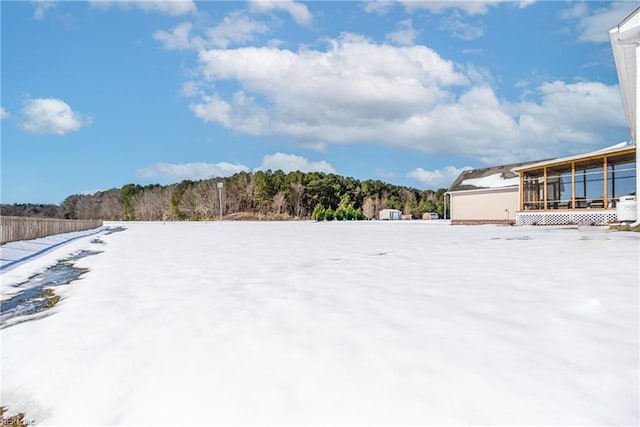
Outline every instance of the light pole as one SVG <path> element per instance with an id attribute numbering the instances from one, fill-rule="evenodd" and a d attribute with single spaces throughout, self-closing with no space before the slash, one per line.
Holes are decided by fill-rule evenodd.
<path id="1" fill-rule="evenodd" d="M 218 182 L 217 185 L 219 195 L 220 219 L 221 221 L 223 217 L 222 192 L 222 191 L 224 183 L 222 182 Z"/>

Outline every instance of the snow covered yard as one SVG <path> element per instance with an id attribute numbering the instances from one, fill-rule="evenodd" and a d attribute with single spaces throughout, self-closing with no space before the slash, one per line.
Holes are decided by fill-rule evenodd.
<path id="1" fill-rule="evenodd" d="M 598 228 L 456 227 L 419 222 L 282 223 L 126 223 L 124 232 L 101 236 L 103 253 L 76 262 L 91 271 L 58 292 L 64 297 L 52 310 L 53 315 L 1 329 L 1 402 L 13 412 L 25 411 L 27 420 L 56 425 L 371 424 L 564 424 L 639 425 L 639 234 L 614 232 Z M 3 289 L 27 270 L 2 273 Z M 88 238 L 73 247 L 94 248 Z M 55 252 L 63 258 L 64 246 Z"/>

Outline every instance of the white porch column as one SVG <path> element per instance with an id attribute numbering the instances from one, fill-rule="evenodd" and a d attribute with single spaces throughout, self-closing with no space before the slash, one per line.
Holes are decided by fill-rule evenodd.
<path id="1" fill-rule="evenodd" d="M 640 158 L 640 151 L 638 148 L 638 133 L 640 133 L 640 114 L 638 114 L 638 109 L 640 106 L 640 43 L 637 43 L 635 49 L 636 70 L 635 93 L 635 134 L 634 136 L 635 140 L 634 142 L 636 149 L 636 220 L 632 225 L 636 226 L 640 225 Z"/>

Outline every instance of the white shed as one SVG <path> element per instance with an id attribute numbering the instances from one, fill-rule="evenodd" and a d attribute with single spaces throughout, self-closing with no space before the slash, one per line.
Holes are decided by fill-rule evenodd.
<path id="1" fill-rule="evenodd" d="M 400 220 L 401 218 L 402 213 L 400 210 L 392 209 L 383 209 L 379 211 L 379 219 L 382 220 Z"/>

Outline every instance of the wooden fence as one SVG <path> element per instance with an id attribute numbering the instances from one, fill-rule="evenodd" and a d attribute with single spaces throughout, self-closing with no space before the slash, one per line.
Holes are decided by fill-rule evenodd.
<path id="1" fill-rule="evenodd" d="M 0 219 L 0 229 L 1 239 L 0 244 L 3 244 L 14 241 L 34 239 L 62 233 L 81 231 L 97 228 L 103 225 L 102 220 L 73 220 L 42 218 L 18 217 L 2 216 Z"/>

